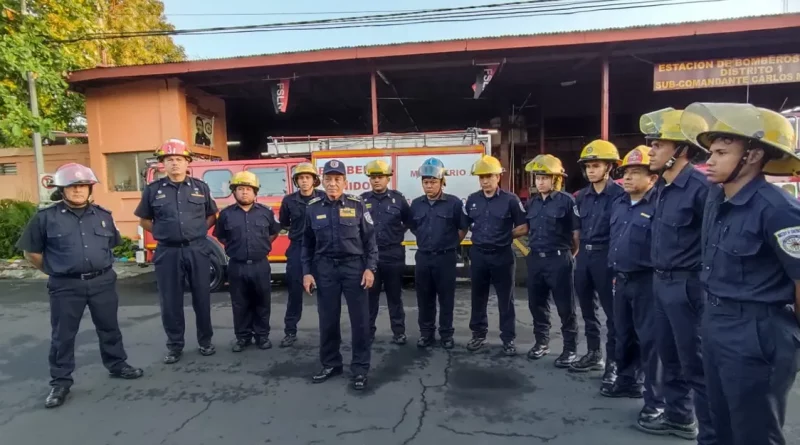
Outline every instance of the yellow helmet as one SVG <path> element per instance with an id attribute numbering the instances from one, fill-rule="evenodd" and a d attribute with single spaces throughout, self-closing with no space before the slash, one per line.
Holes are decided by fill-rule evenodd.
<path id="1" fill-rule="evenodd" d="M 296 179 L 298 175 L 303 174 L 311 174 L 314 180 L 313 186 L 318 187 L 321 183 L 317 172 L 315 168 L 312 164 L 307 162 L 303 162 L 296 165 L 293 170 L 292 177 L 293 184 L 298 187 L 297 181 Z"/>
<path id="2" fill-rule="evenodd" d="M 471 174 L 477 176 L 484 175 L 497 174 L 501 174 L 505 172 L 505 170 L 498 159 L 492 156 L 487 155 L 484 156 L 473 164 Z"/>
<path id="3" fill-rule="evenodd" d="M 800 174 L 800 157 L 795 151 L 797 136 L 790 122 L 783 116 L 771 110 L 756 107 L 750 104 L 712 103 L 695 103 L 686 108 L 684 119 L 692 121 L 681 127 L 686 137 L 702 148 L 709 149 L 715 135 L 723 134 L 741 138 L 759 143 L 768 149 L 772 158 L 762 170 L 766 175 L 783 176 Z"/>
<path id="4" fill-rule="evenodd" d="M 649 167 L 650 159 L 649 152 L 649 148 L 643 145 L 641 145 L 636 147 L 626 154 L 619 168 L 624 170 L 625 168 L 633 166 L 640 166 Z"/>
<path id="5" fill-rule="evenodd" d="M 677 142 L 689 142 L 682 132 L 681 126 L 683 111 L 669 107 L 642 115 L 640 118 L 640 130 L 645 136 L 647 140 L 663 140 Z"/>
<path id="6" fill-rule="evenodd" d="M 527 163 L 524 170 L 540 175 L 551 175 L 566 176 L 561 160 L 550 154 L 541 154 L 536 156 L 533 160 Z"/>
<path id="7" fill-rule="evenodd" d="M 382 160 L 374 160 L 367 163 L 364 168 L 364 171 L 367 176 L 392 176 L 393 172 L 392 167 L 386 162 Z"/>
<path id="8" fill-rule="evenodd" d="M 612 162 L 616 164 L 620 164 L 620 159 L 619 152 L 616 146 L 610 142 L 599 139 L 590 143 L 584 147 L 580 154 L 579 163 L 595 161 L 605 161 Z"/>
<path id="9" fill-rule="evenodd" d="M 242 171 L 234 174 L 230 182 L 230 188 L 233 192 L 238 186 L 248 186 L 252 187 L 255 191 L 257 193 L 260 187 L 260 183 L 258 177 L 253 173 L 249 171 Z"/>

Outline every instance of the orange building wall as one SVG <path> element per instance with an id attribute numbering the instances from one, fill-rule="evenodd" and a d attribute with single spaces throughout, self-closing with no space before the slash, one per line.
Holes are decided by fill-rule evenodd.
<path id="1" fill-rule="evenodd" d="M 134 82 L 90 89 L 86 93 L 86 115 L 88 123 L 90 165 L 101 181 L 107 184 L 108 173 L 106 155 L 124 152 L 151 152 L 166 139 L 177 138 L 189 142 L 193 140 L 189 125 L 189 115 L 199 110 L 214 117 L 214 148 L 192 147 L 196 152 L 228 160 L 225 105 L 223 100 L 197 90 L 184 88 L 177 79 L 165 79 Z M 133 237 L 137 233 L 138 219 L 132 214 L 139 202 L 141 193 L 136 191 L 110 191 L 107 185 L 97 188 L 94 194 L 97 202 L 112 211 L 119 230 L 124 235 Z"/>
<path id="2" fill-rule="evenodd" d="M 0 175 L 0 199 L 10 199 L 27 201 L 38 203 L 38 177 L 32 148 L 5 148 L 0 150 L 0 164 L 16 164 L 17 170 L 16 175 Z M 86 164 L 89 162 L 89 145 L 77 144 L 75 145 L 47 146 L 43 147 L 45 173 L 52 173 L 60 166 L 66 163 L 75 162 Z"/>

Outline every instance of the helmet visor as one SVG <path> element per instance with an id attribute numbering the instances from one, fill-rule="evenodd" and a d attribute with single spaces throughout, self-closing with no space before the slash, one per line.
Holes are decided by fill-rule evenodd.
<path id="1" fill-rule="evenodd" d="M 418 169 L 418 173 L 420 177 L 432 177 L 440 179 L 444 176 L 444 169 L 433 165 L 423 165 Z"/>

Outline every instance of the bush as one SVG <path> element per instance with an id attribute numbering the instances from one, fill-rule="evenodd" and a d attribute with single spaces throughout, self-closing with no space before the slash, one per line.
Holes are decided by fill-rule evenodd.
<path id="1" fill-rule="evenodd" d="M 0 259 L 14 259 L 22 257 L 22 252 L 14 247 L 31 217 L 36 213 L 37 209 L 36 205 L 30 202 L 5 199 L 0 201 Z"/>
<path id="2" fill-rule="evenodd" d="M 133 242 L 130 238 L 123 236 L 121 244 L 113 249 L 113 254 L 115 258 L 135 258 L 135 253 L 137 249 L 137 244 Z"/>

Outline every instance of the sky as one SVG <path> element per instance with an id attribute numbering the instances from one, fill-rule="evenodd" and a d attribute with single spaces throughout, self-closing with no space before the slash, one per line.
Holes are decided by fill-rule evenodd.
<path id="1" fill-rule="evenodd" d="M 200 36 L 176 36 L 175 41 L 185 47 L 188 59 L 207 59 L 361 45 L 371 45 L 407 42 L 583 30 L 729 18 L 780 13 L 783 9 L 783 0 L 723 0 L 713 3 L 675 5 L 620 11 L 585 12 L 573 15 L 498 19 L 461 23 L 443 23 L 374 28 L 346 29 L 318 31 L 292 31 Z M 180 29 L 279 23 L 372 14 L 387 10 L 412 10 L 501 3 L 509 0 L 407 0 L 388 2 L 361 0 L 340 0 L 336 2 L 319 0 L 163 0 L 168 21 Z M 800 0 L 789 0 L 789 12 L 800 12 Z M 317 14 L 321 12 L 345 12 L 345 14 Z M 244 16 L 235 16 L 229 14 L 249 14 Z M 672 0 L 677 3 L 688 0 Z"/>

